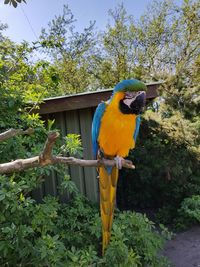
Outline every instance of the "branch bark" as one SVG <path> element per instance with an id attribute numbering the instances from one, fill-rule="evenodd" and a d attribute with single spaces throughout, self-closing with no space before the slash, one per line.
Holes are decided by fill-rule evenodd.
<path id="1" fill-rule="evenodd" d="M 33 133 L 34 131 L 34 129 L 30 128 L 28 128 L 28 129 L 24 131 L 25 130 L 19 129 L 9 129 L 9 130 L 2 133 L 0 133 L 0 141 L 4 141 L 8 139 L 17 135 L 22 135 L 27 134 L 29 135 Z"/>
<path id="2" fill-rule="evenodd" d="M 6 163 L 0 164 L 0 174 L 7 174 L 15 172 L 17 172 L 37 167 L 41 167 L 49 165 L 59 164 L 76 165 L 86 167 L 90 167 L 111 166 L 115 166 L 116 164 L 115 160 L 102 159 L 98 160 L 87 160 L 70 157 L 53 156 L 52 153 L 53 146 L 56 140 L 59 136 L 59 132 L 50 132 L 45 143 L 43 150 L 41 154 L 37 156 L 25 159 L 18 159 L 14 161 Z M 133 169 L 135 169 L 135 167 L 130 160 L 123 160 L 122 162 L 122 166 L 126 168 Z M 11 137 L 9 134 L 9 138 Z"/>

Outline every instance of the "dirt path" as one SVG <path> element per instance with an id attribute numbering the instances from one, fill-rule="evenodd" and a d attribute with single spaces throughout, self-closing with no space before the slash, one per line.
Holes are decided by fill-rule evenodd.
<path id="1" fill-rule="evenodd" d="M 176 235 L 172 240 L 168 241 L 166 245 L 164 250 L 163 255 L 169 258 L 169 259 L 175 267 L 200 267 L 200 227 L 193 227 L 193 228 L 185 232 Z"/>

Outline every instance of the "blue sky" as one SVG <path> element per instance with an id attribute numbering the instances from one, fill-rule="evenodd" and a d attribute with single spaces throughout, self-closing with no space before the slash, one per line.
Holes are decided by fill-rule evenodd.
<path id="1" fill-rule="evenodd" d="M 49 21 L 56 15 L 62 14 L 62 9 L 64 4 L 68 4 L 69 7 L 77 20 L 76 27 L 77 30 L 80 31 L 89 24 L 89 21 L 96 21 L 96 28 L 99 30 L 104 30 L 108 20 L 108 9 L 113 9 L 119 4 L 123 1 L 113 0 L 26 0 L 28 4 L 22 4 L 22 7 L 19 5 L 16 9 L 11 6 L 3 5 L 4 0 L 0 0 L 0 21 L 8 24 L 9 28 L 5 33 L 8 36 L 15 42 L 19 42 L 23 40 L 31 41 L 35 41 L 36 39 L 33 32 L 34 31 L 37 37 L 39 36 L 42 27 L 46 27 Z M 139 17 L 144 11 L 147 5 L 152 0 L 124 0 L 123 2 L 126 9 L 129 14 L 133 15 L 135 19 L 139 18 Z M 26 15 L 31 25 L 31 27 L 27 20 Z M 32 25 L 33 30 L 31 29 Z"/>

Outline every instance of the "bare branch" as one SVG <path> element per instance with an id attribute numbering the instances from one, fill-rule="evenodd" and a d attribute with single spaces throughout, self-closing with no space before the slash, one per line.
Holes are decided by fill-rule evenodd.
<path id="1" fill-rule="evenodd" d="M 39 157 L 41 166 L 47 165 L 49 163 L 47 162 L 52 163 L 52 152 L 53 146 L 56 140 L 59 136 L 59 133 L 57 132 L 50 132 L 48 135 L 48 137 L 45 143 L 43 151 Z"/>
<path id="2" fill-rule="evenodd" d="M 108 166 L 112 166 L 110 167 L 116 166 L 116 162 L 117 161 L 108 159 L 94 160 L 89 160 L 79 159 L 72 157 L 53 157 L 53 163 L 58 163 L 70 165 L 76 165 L 86 167 L 93 167 Z M 135 167 L 130 160 L 123 160 L 122 162 L 122 166 L 126 168 L 133 169 L 135 169 Z"/>
<path id="3" fill-rule="evenodd" d="M 32 168 L 45 166 L 50 165 L 59 164 L 76 165 L 86 167 L 90 167 L 111 166 L 115 166 L 116 164 L 115 160 L 102 159 L 100 160 L 87 160 L 70 157 L 53 156 L 52 153 L 53 146 L 56 140 L 59 136 L 59 132 L 53 132 L 49 133 L 42 152 L 39 156 L 37 156 L 25 159 L 18 159 L 14 161 L 6 163 L 0 164 L 0 174 L 7 174 L 21 171 Z M 133 169 L 135 169 L 135 167 L 130 160 L 123 160 L 122 162 L 122 166 L 126 168 Z"/>
<path id="4" fill-rule="evenodd" d="M 55 157 L 57 156 L 47 159 L 49 160 L 42 161 L 40 160 L 40 156 L 30 158 L 26 159 L 19 159 L 11 162 L 0 164 L 0 174 L 7 174 L 21 171 L 26 170 L 31 168 L 47 166 L 48 165 L 61 164 L 72 165 L 76 165 L 84 167 L 90 167 L 111 166 L 115 166 L 116 164 L 115 160 L 101 159 L 103 160 L 85 160 L 72 157 Z M 131 161 L 125 160 L 121 163 L 123 167 L 131 169 L 135 169 L 135 167 L 132 163 Z"/>
<path id="5" fill-rule="evenodd" d="M 17 172 L 28 169 L 41 166 L 40 165 L 40 163 L 39 156 L 35 156 L 37 157 L 34 157 L 26 159 L 17 159 L 17 160 L 6 163 L 0 164 L 0 174 L 6 174 L 10 173 Z"/>
<path id="6" fill-rule="evenodd" d="M 9 129 L 9 130 L 2 133 L 0 133 L 0 141 L 4 141 L 8 139 L 17 135 L 22 135 L 27 134 L 29 135 L 33 133 L 34 131 L 34 129 L 30 128 L 28 128 L 28 129 L 24 131 L 25 130 L 19 129 Z"/>

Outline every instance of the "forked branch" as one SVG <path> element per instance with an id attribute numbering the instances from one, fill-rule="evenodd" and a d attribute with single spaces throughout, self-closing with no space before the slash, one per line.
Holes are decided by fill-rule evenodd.
<path id="1" fill-rule="evenodd" d="M 37 156 L 25 159 L 17 159 L 17 160 L 6 163 L 0 164 L 0 174 L 7 174 L 21 171 L 32 168 L 45 166 L 50 165 L 59 164 L 76 165 L 86 167 L 90 167 L 111 166 L 115 166 L 116 164 L 115 160 L 102 159 L 100 160 L 87 160 L 70 157 L 53 156 L 52 152 L 54 143 L 59 136 L 59 132 L 50 132 L 45 143 L 43 150 L 41 154 Z M 135 169 L 135 167 L 130 160 L 123 160 L 122 162 L 122 166 L 126 168 Z M 8 136 L 8 134 L 6 139 L 2 139 L 5 140 L 11 137 L 12 136 Z M 14 133 L 13 129 L 11 130 L 12 134 Z M 2 135 L 6 133 L 6 132 L 2 134 L 0 135 Z M 24 131 L 21 133 L 24 134 Z M 12 135 L 13 136 L 17 134 Z"/>

